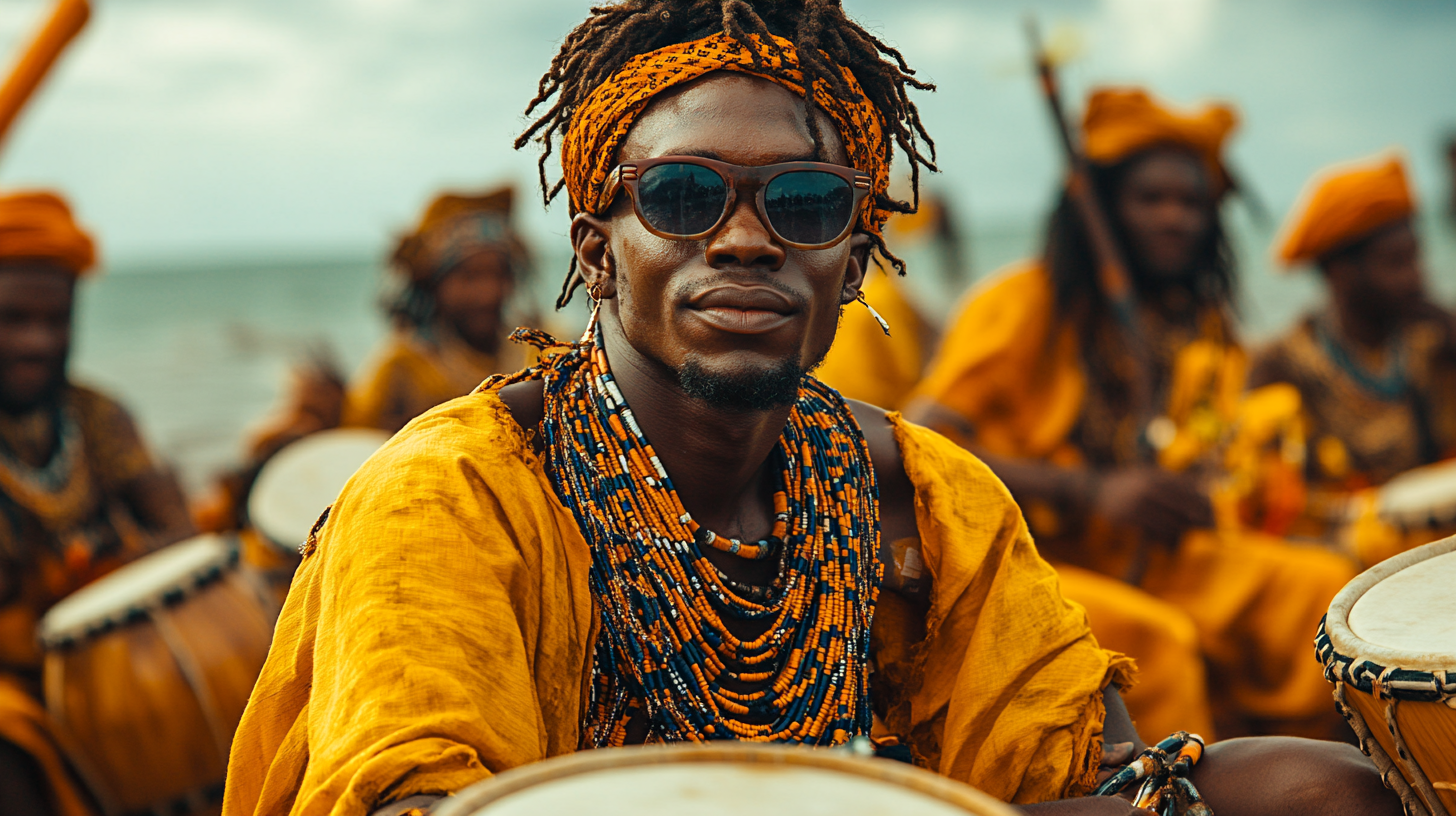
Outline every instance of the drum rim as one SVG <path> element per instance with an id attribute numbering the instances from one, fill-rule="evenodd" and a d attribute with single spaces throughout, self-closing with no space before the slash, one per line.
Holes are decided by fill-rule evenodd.
<path id="1" fill-rule="evenodd" d="M 639 746 L 579 751 L 513 768 L 470 786 L 443 801 L 436 812 L 441 816 L 470 816 L 481 808 L 548 781 L 613 769 L 665 764 L 694 764 L 724 762 L 757 765 L 762 764 L 816 768 L 886 782 L 900 783 L 902 787 L 966 810 L 976 816 L 1013 816 L 1015 812 L 1006 804 L 970 786 L 917 767 L 892 760 L 881 760 L 793 745 L 734 742 L 723 744 L 690 744 Z"/>
<path id="2" fill-rule="evenodd" d="M 220 548 L 213 558 L 179 576 L 171 586 L 105 611 L 86 620 L 62 627 L 55 624 L 52 615 L 63 604 L 104 581 L 146 561 L 149 556 L 166 551 L 166 547 L 144 554 L 72 593 L 52 607 L 37 623 L 35 636 L 45 650 L 63 650 L 80 646 L 111 632 L 141 620 L 149 610 L 176 605 L 219 580 L 230 570 L 236 567 L 239 557 L 238 547 L 232 537 L 216 533 L 204 533 L 167 546 L 179 547 L 205 541 Z"/>
<path id="3" fill-rule="evenodd" d="M 1444 505 L 1417 508 L 1401 507 L 1393 508 L 1389 506 L 1392 490 L 1398 490 L 1410 484 L 1420 484 L 1437 476 L 1448 477 L 1456 474 L 1456 459 L 1426 465 L 1400 474 L 1375 490 L 1374 499 L 1374 511 L 1377 517 L 1386 523 L 1402 529 L 1418 529 L 1444 525 L 1456 518 L 1456 501 L 1447 501 Z"/>
<path id="4" fill-rule="evenodd" d="M 1324 665 L 1327 680 L 1345 682 L 1364 692 L 1372 693 L 1372 681 L 1378 681 L 1384 695 L 1414 701 L 1436 701 L 1456 699 L 1456 663 L 1449 657 L 1439 660 L 1432 655 L 1372 643 L 1361 638 L 1350 629 L 1348 619 L 1353 606 L 1376 584 L 1405 569 L 1440 555 L 1456 552 L 1456 535 L 1409 550 L 1386 560 L 1363 572 L 1343 588 L 1333 600 L 1316 638 L 1316 652 Z M 1389 676 L 1393 672 L 1400 672 L 1400 677 Z"/>

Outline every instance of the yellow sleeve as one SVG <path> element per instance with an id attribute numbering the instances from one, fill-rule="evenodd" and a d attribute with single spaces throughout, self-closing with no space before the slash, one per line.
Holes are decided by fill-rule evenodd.
<path id="1" fill-rule="evenodd" d="M 268 660 L 237 733 L 229 766 L 225 814 L 292 814 L 363 815 L 391 801 L 422 793 L 450 793 L 495 772 L 574 750 L 588 663 L 592 615 L 586 576 L 590 555 L 493 392 L 461 398 L 434 410 L 392 439 L 346 486 L 294 580 Z"/>
<path id="2" fill-rule="evenodd" d="M 1096 645 L 1082 608 L 1061 596 L 1056 571 L 1039 556 L 1020 513 L 1007 490 L 982 462 L 938 434 L 892 417 L 906 470 L 913 484 L 923 558 L 932 575 L 933 599 L 922 626 L 905 626 L 904 609 L 895 596 L 882 595 L 888 618 L 876 621 L 877 679 L 885 695 L 885 723 L 928 767 L 1008 802 L 1031 803 L 1082 795 L 1091 789 L 1100 759 L 1104 710 L 1101 691 L 1108 683 L 1131 684 L 1133 661 Z"/>
<path id="3" fill-rule="evenodd" d="M 1067 327 L 1058 325 L 1051 283 L 1041 265 L 1028 262 L 1009 269 L 971 292 L 953 322 L 914 397 L 930 400 L 957 413 L 975 429 L 973 443 L 996 455 L 1024 457 L 1052 456 L 1065 441 L 1081 412 L 1085 386 L 1075 334 Z"/>

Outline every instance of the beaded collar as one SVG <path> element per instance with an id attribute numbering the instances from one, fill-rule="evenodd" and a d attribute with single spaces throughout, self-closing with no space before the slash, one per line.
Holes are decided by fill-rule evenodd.
<path id="1" fill-rule="evenodd" d="M 582 747 L 623 745 L 629 720 L 645 718 L 650 742 L 726 739 L 836 744 L 870 732 L 869 637 L 880 578 L 877 490 L 865 440 L 840 395 L 807 376 L 771 460 L 777 472 L 774 535 L 756 544 L 725 539 L 702 528 L 683 508 L 671 481 L 612 378 L 599 330 L 591 344 L 562 345 L 537 332 L 518 330 L 513 338 L 543 348 L 543 363 L 518 374 L 490 379 L 482 388 L 544 378 L 545 409 L 542 428 L 550 477 L 557 496 L 572 513 L 593 555 L 589 586 L 602 629 L 596 645 L 591 701 L 584 713 Z M 782 557 L 774 586 L 748 588 L 730 581 L 703 555 L 705 545 L 753 558 Z M 733 636 L 725 619 L 760 621 L 767 629 L 751 641 Z"/>

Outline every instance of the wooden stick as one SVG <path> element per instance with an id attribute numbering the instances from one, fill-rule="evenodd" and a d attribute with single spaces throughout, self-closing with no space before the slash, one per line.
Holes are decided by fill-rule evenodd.
<path id="1" fill-rule="evenodd" d="M 58 0 L 51 14 L 0 86 L 0 141 L 4 140 L 16 118 L 72 39 L 82 30 L 90 16 L 90 7 L 87 0 Z"/>
<path id="2" fill-rule="evenodd" d="M 1062 104 L 1058 81 L 1050 56 L 1043 47 L 1035 18 L 1027 17 L 1028 35 L 1033 47 L 1035 63 L 1041 89 L 1056 128 L 1068 166 L 1068 194 L 1085 228 L 1097 263 L 1099 288 L 1127 336 L 1129 348 L 1135 359 L 1135 373 L 1132 384 L 1133 412 L 1143 432 L 1156 414 L 1152 404 L 1152 363 L 1137 309 L 1136 292 L 1107 216 L 1092 185 L 1087 162 L 1078 145 Z"/>

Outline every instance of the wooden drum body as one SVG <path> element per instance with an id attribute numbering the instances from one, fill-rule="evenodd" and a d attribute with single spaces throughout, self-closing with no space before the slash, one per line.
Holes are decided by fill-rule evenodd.
<path id="1" fill-rule="evenodd" d="M 1456 540 L 1454 536 L 1390 558 L 1357 577 L 1335 598 L 1317 636 L 1316 648 L 1327 678 L 1335 685 L 1335 701 L 1360 739 L 1362 750 L 1373 758 L 1387 784 L 1400 794 L 1408 813 L 1432 816 L 1456 815 Z"/>
<path id="2" fill-rule="evenodd" d="M 970 787 L 900 762 L 855 756 L 847 751 L 805 748 L 797 746 L 722 742 L 705 745 L 649 746 L 585 751 L 517 768 L 473 786 L 440 804 L 437 816 L 534 816 L 540 814 L 615 816 L 868 816 L 872 814 L 916 814 L 920 816 L 1013 816 L 1015 810 Z"/>
<path id="3" fill-rule="evenodd" d="M 273 628 L 253 589 L 236 573 L 236 548 L 218 536 L 203 536 L 160 550 L 75 593 L 51 610 L 41 624 L 41 639 L 46 651 L 44 677 L 46 706 L 75 765 L 108 813 L 146 812 L 195 813 L 218 812 L 230 743 L 269 647 Z"/>

